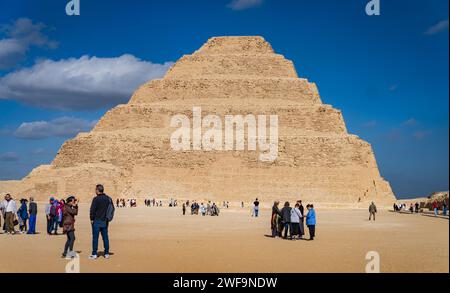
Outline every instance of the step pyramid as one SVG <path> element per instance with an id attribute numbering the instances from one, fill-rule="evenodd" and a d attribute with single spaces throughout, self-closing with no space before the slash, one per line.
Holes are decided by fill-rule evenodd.
<path id="1" fill-rule="evenodd" d="M 322 103 L 316 84 L 298 77 L 294 64 L 283 56 L 275 53 L 270 44 L 261 37 L 214 37 L 192 55 L 183 56 L 167 73 L 164 78 L 150 81 L 139 88 L 127 104 L 117 106 L 105 114 L 90 133 L 82 133 L 64 143 L 51 165 L 39 166 L 21 181 L 0 182 L 0 190 L 11 190 L 44 199 L 50 195 L 65 196 L 73 193 L 81 198 L 91 198 L 95 184 L 103 182 L 108 193 L 115 197 L 144 197 L 239 201 L 249 201 L 257 197 L 268 200 L 289 198 L 294 199 L 302 198 L 313 202 L 334 203 L 352 203 L 375 200 L 390 203 L 394 198 L 390 185 L 380 176 L 375 157 L 370 144 L 348 133 L 341 111 Z M 255 151 L 174 151 L 170 145 L 170 137 L 174 130 L 170 125 L 173 115 L 184 114 L 192 118 L 192 107 L 201 107 L 202 113 L 222 116 L 230 114 L 279 115 L 278 158 L 272 162 L 261 162 Z"/>

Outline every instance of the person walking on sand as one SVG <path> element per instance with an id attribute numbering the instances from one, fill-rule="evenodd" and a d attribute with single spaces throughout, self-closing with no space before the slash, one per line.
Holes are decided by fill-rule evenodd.
<path id="1" fill-rule="evenodd" d="M 289 202 L 285 202 L 284 206 L 281 211 L 282 217 L 283 226 L 284 234 L 283 238 L 287 240 L 288 234 L 289 231 L 291 239 L 292 237 L 291 218 L 291 209 L 292 209 Z"/>
<path id="2" fill-rule="evenodd" d="M 6 194 L 3 204 L 5 215 L 5 222 L 6 228 L 5 230 L 7 234 L 15 234 L 14 225 L 14 221 L 16 216 L 17 208 L 16 203 L 13 199 L 10 194 Z"/>
<path id="3" fill-rule="evenodd" d="M 376 218 L 375 216 L 377 212 L 377 208 L 373 201 L 369 207 L 369 213 L 370 213 L 369 217 L 369 221 L 371 221 L 373 215 L 373 219 L 375 222 Z"/>
<path id="4" fill-rule="evenodd" d="M 444 199 L 443 206 L 443 216 L 447 216 L 447 203 Z"/>
<path id="5" fill-rule="evenodd" d="M 75 218 L 78 214 L 78 210 L 77 199 L 73 196 L 67 197 L 67 199 L 62 211 L 63 215 L 62 221 L 63 225 L 63 233 L 66 234 L 67 238 L 62 255 L 63 258 L 69 257 L 74 258 L 75 256 L 73 249 L 75 241 Z"/>
<path id="6" fill-rule="evenodd" d="M 314 208 L 315 207 L 311 204 L 306 206 L 308 211 L 306 218 L 306 224 L 309 230 L 309 234 L 310 236 L 309 240 L 314 240 L 315 236 L 316 226 L 316 214 Z"/>
<path id="7" fill-rule="evenodd" d="M 36 234 L 36 222 L 38 209 L 33 197 L 30 197 L 29 210 L 28 209 L 29 215 L 29 228 L 27 234 Z"/>
<path id="8" fill-rule="evenodd" d="M 99 234 L 103 235 L 102 236 L 104 247 L 104 257 L 109 260 L 109 242 L 108 227 L 114 213 L 114 206 L 112 200 L 109 196 L 104 193 L 104 189 L 103 185 L 98 184 L 95 189 L 96 195 L 93 200 L 90 209 L 90 219 L 91 221 L 93 238 L 92 245 L 93 246 L 92 253 L 89 257 L 91 259 L 97 259 L 98 246 L 98 242 Z"/>
<path id="9" fill-rule="evenodd" d="M 259 213 L 259 205 L 260 203 L 257 197 L 254 202 L 254 207 L 253 212 L 254 210 L 254 216 L 257 217 L 258 217 Z"/>
<path id="10" fill-rule="evenodd" d="M 186 213 L 186 205 L 184 202 L 182 206 L 182 212 L 184 216 Z"/>

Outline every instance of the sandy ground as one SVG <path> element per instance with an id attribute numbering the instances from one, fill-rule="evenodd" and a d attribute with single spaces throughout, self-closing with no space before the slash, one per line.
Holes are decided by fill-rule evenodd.
<path id="1" fill-rule="evenodd" d="M 368 251 L 377 251 L 381 256 L 381 272 L 449 272 L 449 220 L 419 215 L 400 214 L 384 211 L 378 214 L 377 222 L 369 222 L 366 210 L 317 210 L 318 219 L 317 238 L 313 241 L 292 241 L 268 238 L 270 210 L 262 210 L 260 218 L 251 218 L 249 209 L 238 209 L 222 210 L 221 217 L 182 216 L 180 208 L 148 208 L 144 207 L 117 209 L 115 218 L 110 228 L 111 250 L 113 254 L 110 259 L 87 260 L 91 249 L 91 233 L 88 215 L 88 206 L 82 205 L 77 220 L 75 250 L 80 251 L 80 272 L 357 272 L 364 273 L 366 264 L 365 256 Z M 68 261 L 60 257 L 66 236 L 48 236 L 45 232 L 43 205 L 39 206 L 38 225 L 39 235 L 0 235 L 0 272 L 64 272 Z"/>

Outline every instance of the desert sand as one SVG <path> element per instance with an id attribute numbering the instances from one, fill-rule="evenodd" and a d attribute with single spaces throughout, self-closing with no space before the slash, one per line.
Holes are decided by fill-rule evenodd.
<path id="1" fill-rule="evenodd" d="M 366 209 L 317 209 L 318 221 L 316 241 L 292 241 L 270 238 L 264 235 L 270 234 L 270 210 L 263 209 L 259 218 L 251 217 L 249 208 L 238 208 L 222 209 L 220 217 L 182 215 L 180 207 L 147 208 L 143 207 L 117 209 L 115 218 L 110 227 L 110 238 L 112 255 L 110 259 L 87 260 L 91 249 L 91 234 L 88 213 L 88 205 L 82 204 L 77 221 L 75 250 L 80 251 L 80 269 L 82 273 L 95 272 L 215 272 L 349 272 L 364 273 L 366 264 L 365 256 L 368 251 L 377 251 L 381 258 L 381 272 L 449 272 L 449 218 L 436 218 L 422 215 L 400 214 L 381 210 L 375 222 L 369 222 Z M 44 205 L 40 203 L 37 230 L 42 233 L 35 235 L 0 235 L 0 272 L 55 272 L 64 273 L 68 261 L 60 257 L 66 236 L 48 236 L 45 231 Z M 103 247 L 100 240 L 100 252 Z"/>

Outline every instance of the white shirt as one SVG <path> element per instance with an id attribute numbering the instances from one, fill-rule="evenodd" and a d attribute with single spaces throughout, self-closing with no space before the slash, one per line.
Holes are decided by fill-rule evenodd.
<path id="1" fill-rule="evenodd" d="M 4 210 L 5 212 L 9 212 L 16 213 L 17 211 L 17 209 L 16 204 L 14 200 L 10 200 L 9 202 L 5 200 L 3 203 Z"/>
<path id="2" fill-rule="evenodd" d="M 300 218 L 304 217 L 303 216 L 301 213 L 301 211 L 297 208 L 292 208 L 291 211 L 291 223 L 300 223 Z"/>

